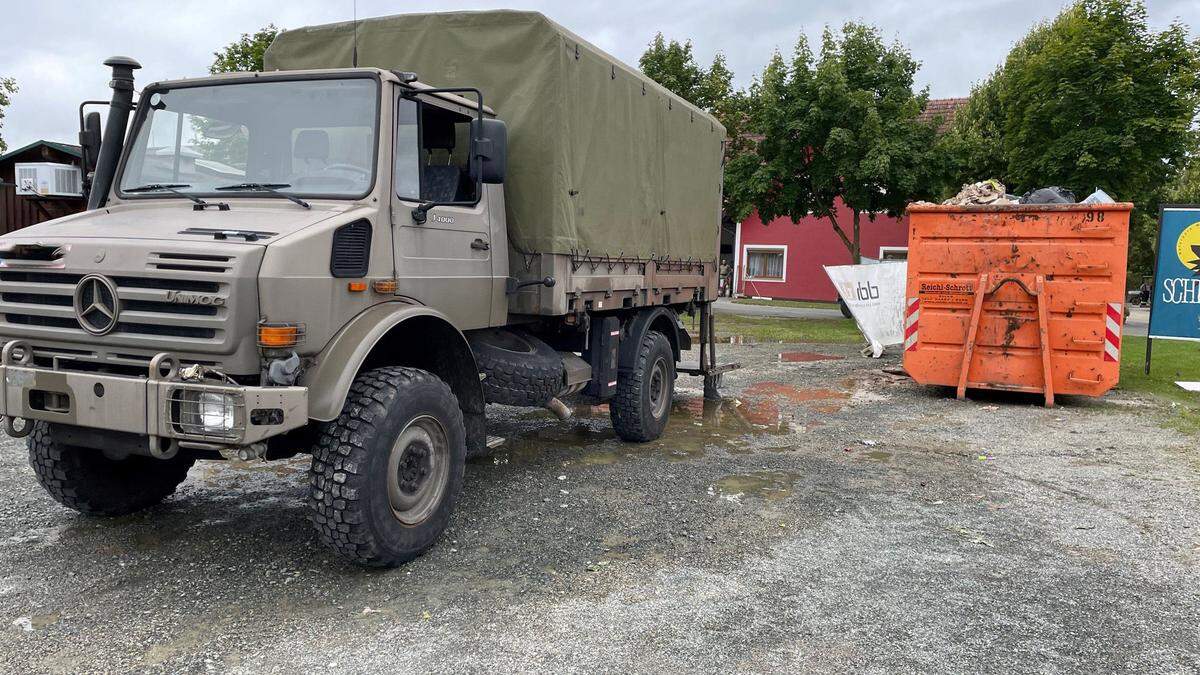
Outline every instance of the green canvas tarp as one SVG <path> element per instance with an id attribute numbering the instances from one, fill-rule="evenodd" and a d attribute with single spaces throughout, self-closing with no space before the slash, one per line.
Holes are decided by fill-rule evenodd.
<path id="1" fill-rule="evenodd" d="M 357 24 L 357 65 L 416 72 L 422 82 L 436 87 L 468 86 L 480 89 L 486 102 L 509 126 L 509 159 L 505 193 L 510 240 L 519 252 L 649 257 L 713 261 L 718 255 L 724 129 L 714 118 L 540 14 L 515 10 L 401 15 L 361 20 Z M 350 67 L 356 26 L 346 22 L 282 31 L 263 58 L 267 71 Z"/>

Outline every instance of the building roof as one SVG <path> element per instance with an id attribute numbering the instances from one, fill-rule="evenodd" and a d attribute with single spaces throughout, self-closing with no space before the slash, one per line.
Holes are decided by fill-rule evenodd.
<path id="1" fill-rule="evenodd" d="M 957 111 L 965 105 L 969 99 L 965 97 L 954 98 L 930 99 L 927 103 L 926 108 L 919 114 L 918 120 L 923 122 L 931 121 L 939 116 L 943 119 L 937 131 L 945 132 L 950 126 Z"/>
<path id="2" fill-rule="evenodd" d="M 82 157 L 80 146 L 44 140 L 38 140 L 8 152 L 0 156 L 0 162 L 1 162 L 26 152 L 39 146 L 45 146 L 62 153 L 78 158 Z"/>

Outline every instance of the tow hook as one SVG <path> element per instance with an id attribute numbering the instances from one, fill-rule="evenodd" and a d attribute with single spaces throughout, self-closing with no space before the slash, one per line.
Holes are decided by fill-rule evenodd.
<path id="1" fill-rule="evenodd" d="M 28 436 L 33 430 L 33 423 L 28 419 L 10 416 L 4 417 L 5 430 L 9 436 L 15 438 L 22 438 Z M 18 420 L 23 424 L 18 428 L 16 424 Z"/>

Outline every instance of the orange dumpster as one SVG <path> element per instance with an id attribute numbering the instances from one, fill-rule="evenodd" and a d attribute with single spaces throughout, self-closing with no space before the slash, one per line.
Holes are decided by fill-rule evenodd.
<path id="1" fill-rule="evenodd" d="M 1100 396 L 1118 383 L 1128 235 L 1131 203 L 1091 204 L 952 206 L 913 203 L 908 208 L 910 223 L 903 364 L 906 371 L 920 384 L 954 386 L 961 399 L 969 387 L 1043 393 L 1047 407 L 1053 405 L 1055 394 Z"/>

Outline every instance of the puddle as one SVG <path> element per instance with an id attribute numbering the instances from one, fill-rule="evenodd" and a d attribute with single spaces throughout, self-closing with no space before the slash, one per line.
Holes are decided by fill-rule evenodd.
<path id="1" fill-rule="evenodd" d="M 18 629 L 23 631 L 30 632 L 43 629 L 56 623 L 61 620 L 61 615 L 58 611 L 44 614 L 36 614 L 29 616 L 22 616 L 12 621 L 12 625 Z"/>
<path id="2" fill-rule="evenodd" d="M 776 403 L 727 399 L 720 401 L 708 401 L 698 397 L 675 398 L 668 425 L 661 438 L 645 444 L 630 444 L 620 441 L 612 429 L 607 405 L 575 407 L 573 420 L 560 423 L 546 412 L 538 410 L 523 410 L 507 418 L 497 418 L 493 432 L 508 438 L 507 442 L 490 456 L 471 462 L 496 465 L 533 463 L 550 456 L 556 461 L 577 461 L 586 465 L 609 465 L 633 459 L 656 457 L 668 461 L 684 461 L 704 457 L 708 449 L 715 446 L 733 452 L 746 449 L 755 435 L 788 433 L 791 427 Z"/>
<path id="3" fill-rule="evenodd" d="M 791 352 L 783 352 L 779 354 L 780 361 L 786 363 L 800 363 L 831 360 L 843 360 L 843 357 L 812 352 L 793 351 Z"/>
<path id="4" fill-rule="evenodd" d="M 823 388 L 802 388 L 778 382 L 767 381 L 755 383 L 745 389 L 744 396 L 749 397 L 763 397 L 768 396 L 781 398 L 793 403 L 802 403 L 814 401 L 843 399 L 847 399 L 850 395 L 846 392 Z"/>
<path id="5" fill-rule="evenodd" d="M 812 411 L 823 414 L 832 414 L 841 411 L 843 406 L 839 401 L 851 398 L 848 392 L 822 388 L 802 388 L 778 382 L 758 382 L 746 388 L 742 395 L 752 402 L 751 410 L 755 411 L 758 415 L 782 417 L 781 403 L 803 404 Z"/>
<path id="6" fill-rule="evenodd" d="M 793 492 L 793 486 L 800 479 L 800 474 L 781 471 L 765 471 L 756 473 L 730 475 L 716 481 L 709 489 L 709 494 L 740 504 L 744 498 L 753 498 L 776 501 L 789 497 Z"/>

